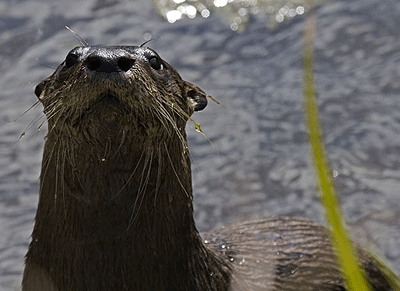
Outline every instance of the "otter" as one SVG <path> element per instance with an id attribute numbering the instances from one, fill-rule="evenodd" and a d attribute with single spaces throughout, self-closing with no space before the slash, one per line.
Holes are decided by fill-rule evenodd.
<path id="1" fill-rule="evenodd" d="M 196 228 L 193 216 L 193 201 L 189 152 L 186 140 L 185 126 L 193 113 L 207 107 L 207 96 L 203 90 L 189 82 L 183 80 L 178 73 L 152 49 L 141 46 L 83 46 L 73 48 L 52 75 L 36 86 L 35 92 L 43 106 L 48 123 L 40 179 L 40 195 L 31 242 L 26 256 L 22 287 L 24 291 L 92 291 L 113 290 L 157 291 L 298 290 L 347 290 L 325 228 L 308 220 L 284 217 L 272 217 L 235 224 L 200 235 Z M 371 285 L 374 290 L 391 290 L 390 286 L 366 252 L 359 248 L 360 262 Z"/>

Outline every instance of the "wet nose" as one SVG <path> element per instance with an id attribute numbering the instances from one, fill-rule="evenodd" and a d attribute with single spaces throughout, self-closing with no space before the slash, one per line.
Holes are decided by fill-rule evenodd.
<path id="1" fill-rule="evenodd" d="M 110 73 L 117 72 L 126 72 L 130 70 L 135 64 L 135 60 L 128 54 L 123 52 L 119 53 L 118 52 L 102 51 L 98 51 L 100 52 L 95 52 L 89 55 L 85 61 L 85 65 L 89 71 L 98 72 Z"/>

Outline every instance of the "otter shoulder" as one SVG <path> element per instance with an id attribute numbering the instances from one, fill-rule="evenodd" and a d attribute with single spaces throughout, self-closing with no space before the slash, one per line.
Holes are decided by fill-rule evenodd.
<path id="1" fill-rule="evenodd" d="M 270 217 L 262 219 L 247 221 L 226 226 L 203 234 L 205 245 L 214 252 L 219 253 L 232 269 L 232 281 L 231 286 L 232 290 L 300 290 L 346 290 L 339 268 L 337 264 L 327 231 L 323 226 L 306 219 L 286 217 Z M 367 254 L 360 250 L 360 261 L 366 272 L 374 290 L 391 290 L 388 284 L 382 286 L 382 282 L 386 282 L 383 277 Z"/>

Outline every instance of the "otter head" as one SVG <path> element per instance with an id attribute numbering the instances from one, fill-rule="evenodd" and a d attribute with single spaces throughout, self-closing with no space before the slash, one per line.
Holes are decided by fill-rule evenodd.
<path id="1" fill-rule="evenodd" d="M 84 132 L 83 136 L 102 141 L 101 136 L 106 136 L 131 132 L 133 137 L 147 139 L 154 137 L 159 141 L 176 133 L 182 138 L 184 134 L 185 124 L 194 111 L 203 110 L 207 104 L 206 94 L 198 87 L 181 79 L 179 74 L 152 49 L 134 46 L 92 46 L 76 47 L 69 52 L 65 60 L 52 75 L 37 85 L 35 92 L 42 104 L 49 124 L 49 133 L 67 130 L 70 136 Z"/>

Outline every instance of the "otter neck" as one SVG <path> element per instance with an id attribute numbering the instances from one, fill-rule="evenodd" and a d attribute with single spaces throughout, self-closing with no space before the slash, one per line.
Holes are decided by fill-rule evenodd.
<path id="1" fill-rule="evenodd" d="M 205 248 L 195 227 L 193 215 L 190 162 L 188 153 L 179 138 L 163 142 L 152 149 L 140 149 L 119 144 L 105 143 L 101 150 L 90 151 L 91 144 L 76 144 L 72 141 L 61 140 L 55 135 L 49 134 L 45 147 L 42 168 L 40 198 L 32 243 L 36 245 L 36 256 L 40 257 L 40 253 L 47 253 L 48 257 L 39 260 L 61 290 L 80 290 L 86 283 L 92 290 L 223 290 L 227 284 L 228 277 L 224 266 L 215 255 Z M 202 289 L 198 285 L 199 280 L 205 282 Z M 113 152 L 102 158 L 101 153 Z M 97 281 L 92 278 L 98 278 L 101 273 L 102 279 Z M 71 147 L 65 151 L 66 142 Z M 177 155 L 177 149 L 181 149 Z"/>

